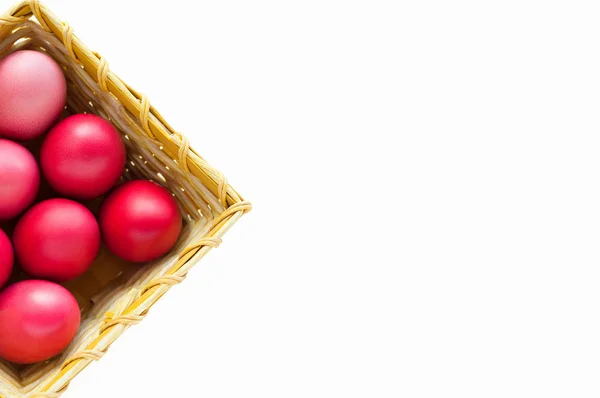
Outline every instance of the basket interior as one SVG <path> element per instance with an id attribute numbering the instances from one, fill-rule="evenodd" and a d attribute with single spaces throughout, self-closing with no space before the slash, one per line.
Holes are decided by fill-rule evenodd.
<path id="1" fill-rule="evenodd" d="M 42 29 L 33 19 L 14 27 L 11 31 L 0 37 L 0 59 L 15 51 L 25 49 L 45 52 L 63 67 L 68 85 L 68 102 L 63 116 L 76 113 L 94 113 L 111 121 L 123 136 L 128 151 L 128 162 L 121 181 L 140 178 L 150 179 L 168 188 L 176 199 L 184 216 L 185 226 L 177 246 L 164 258 L 143 266 L 131 264 L 117 258 L 103 248 L 95 263 L 85 275 L 64 284 L 77 298 L 82 312 L 82 323 L 79 333 L 71 345 L 63 354 L 44 363 L 22 366 L 0 360 L 0 394 L 6 390 L 17 396 L 27 396 L 45 381 L 55 376 L 71 355 L 82 350 L 98 336 L 103 325 L 111 315 L 119 313 L 139 297 L 144 287 L 165 273 L 174 263 L 182 248 L 203 237 L 210 228 L 213 221 L 225 210 L 220 200 L 195 177 L 185 170 L 178 162 L 167 155 L 159 142 L 147 137 L 138 116 L 128 112 L 111 93 L 104 91 L 69 53 L 63 43 L 52 34 Z M 43 181 L 39 200 L 58 196 Z M 97 212 L 102 198 L 85 203 L 93 212 Z M 41 139 L 27 144 L 34 154 L 39 150 Z M 12 231 L 14 222 L 0 225 L 9 235 Z M 17 266 L 12 279 L 19 280 L 24 276 Z"/>

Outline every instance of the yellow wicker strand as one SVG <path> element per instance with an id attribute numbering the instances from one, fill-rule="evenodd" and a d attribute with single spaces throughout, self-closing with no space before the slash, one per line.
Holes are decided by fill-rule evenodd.
<path id="1" fill-rule="evenodd" d="M 143 316 L 133 315 L 122 315 L 112 318 L 107 318 L 103 326 L 100 327 L 99 333 L 101 334 L 108 329 L 120 324 L 130 326 L 139 323 L 143 318 Z"/>
<path id="2" fill-rule="evenodd" d="M 69 386 L 69 383 L 66 383 L 64 386 L 59 389 L 55 391 L 43 391 L 37 392 L 32 395 L 28 396 L 31 398 L 57 398 L 61 396 Z"/>
<path id="3" fill-rule="evenodd" d="M 189 139 L 185 136 L 178 134 L 180 138 L 181 144 L 179 148 L 178 154 L 178 158 L 179 162 L 184 170 L 188 172 L 190 171 L 188 164 L 188 160 L 190 147 Z"/>
<path id="4" fill-rule="evenodd" d="M 27 20 L 27 18 L 23 17 L 15 17 L 11 15 L 7 14 L 3 14 L 5 15 L 0 16 L 0 25 L 7 25 L 7 26 L 20 24 Z"/>
<path id="5" fill-rule="evenodd" d="M 147 286 L 143 288 L 141 293 L 144 294 L 148 290 L 156 286 L 162 285 L 166 285 L 173 286 L 182 282 L 185 278 L 184 276 L 172 275 L 165 275 L 165 276 L 155 279 L 148 284 Z"/>
<path id="6" fill-rule="evenodd" d="M 226 200 L 227 198 L 227 191 L 228 183 L 227 179 L 224 174 L 219 171 L 218 174 L 219 178 L 218 179 L 218 197 L 221 203 L 225 206 L 227 206 Z"/>
<path id="7" fill-rule="evenodd" d="M 194 250 L 198 249 L 204 246 L 208 246 L 212 248 L 218 248 L 222 242 L 221 238 L 215 237 L 204 237 L 195 243 L 189 246 L 181 252 L 179 257 L 180 259 L 184 257 L 189 253 Z"/>
<path id="8" fill-rule="evenodd" d="M 99 64 L 97 72 L 97 80 L 100 87 L 103 91 L 108 91 L 107 81 L 109 70 L 109 66 L 107 60 L 102 56 L 97 53 L 93 53 L 99 58 Z"/>
<path id="9" fill-rule="evenodd" d="M 51 30 L 45 20 L 44 16 L 42 12 L 42 7 L 39 1 L 40 0 L 30 0 L 30 5 L 31 11 L 37 20 L 44 30 L 49 31 Z"/>
<path id="10" fill-rule="evenodd" d="M 166 275 L 154 280 L 156 282 L 159 284 L 175 285 L 180 283 L 186 278 L 181 276 L 173 275 Z"/>
<path id="11" fill-rule="evenodd" d="M 155 137 L 152 132 L 149 125 L 150 101 L 146 95 L 142 93 L 140 104 L 141 102 L 139 118 L 143 129 L 149 137 L 154 139 Z"/>
<path id="12" fill-rule="evenodd" d="M 249 212 L 252 208 L 251 202 L 246 201 L 242 201 L 244 202 L 239 202 L 231 206 L 224 211 L 217 219 L 212 222 L 217 225 L 223 222 L 237 212 L 241 212 L 245 213 Z"/>
<path id="13" fill-rule="evenodd" d="M 39 393 L 34 393 L 34 395 L 31 395 L 30 398 L 58 398 L 63 394 L 60 392 L 37 392 Z"/>
<path id="14" fill-rule="evenodd" d="M 93 361 L 97 361 L 102 358 L 105 354 L 105 352 L 94 350 L 84 350 L 78 352 L 65 361 L 62 365 L 62 368 L 66 367 L 72 362 L 77 361 L 81 359 L 87 359 Z"/>
<path id="15" fill-rule="evenodd" d="M 66 22 L 62 22 L 63 27 L 62 38 L 64 44 L 70 56 L 75 60 L 77 59 L 73 49 L 73 30 L 71 26 L 67 23 Z"/>

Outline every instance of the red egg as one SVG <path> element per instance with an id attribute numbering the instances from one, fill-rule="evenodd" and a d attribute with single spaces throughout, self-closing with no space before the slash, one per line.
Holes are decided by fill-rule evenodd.
<path id="1" fill-rule="evenodd" d="M 66 82 L 62 69 L 54 60 L 44 53 L 33 51 L 18 51 L 7 56 L 0 61 L 0 136 L 22 141 L 31 139 L 42 135 L 57 120 L 65 106 L 67 93 Z"/>
<path id="2" fill-rule="evenodd" d="M 153 260 L 165 255 L 175 244 L 182 229 L 182 218 L 176 202 L 171 193 L 164 188 L 150 181 L 136 180 L 121 185 L 105 199 L 100 212 L 99 221 L 104 241 L 109 249 L 118 256 L 126 260 L 139 263 Z"/>
<path id="3" fill-rule="evenodd" d="M 14 259 L 14 255 L 12 245 L 9 238 L 7 236 L 1 229 L 0 232 L 0 288 L 7 282 L 11 274 L 13 267 Z"/>
<path id="4" fill-rule="evenodd" d="M 84 273 L 96 258 L 100 245 L 100 234 L 99 227 L 92 213 L 84 206 L 76 202 L 65 199 L 50 199 L 33 206 L 19 221 L 14 231 L 13 238 L 15 253 L 23 269 L 32 277 L 62 282 L 67 281 Z"/>
<path id="5" fill-rule="evenodd" d="M 90 114 L 78 114 L 66 118 L 51 129 L 42 146 L 40 159 L 43 172 L 51 186 L 58 192 L 64 195 L 79 199 L 90 199 L 98 197 L 109 191 L 119 180 L 123 172 L 126 160 L 126 153 L 124 144 L 118 132 L 111 123 L 98 116 Z"/>
<path id="6" fill-rule="evenodd" d="M 11 285 L 0 293 L 0 349 L 0 358 L 19 364 L 29 364 L 46 360 L 56 356 L 68 346 L 75 336 L 80 324 L 80 312 L 77 301 L 70 292 L 61 286 L 51 282 L 39 280 L 28 280 Z"/>
<path id="7" fill-rule="evenodd" d="M 6 220 L 15 217 L 25 210 L 34 200 L 38 192 L 40 183 L 40 175 L 38 167 L 34 157 L 28 150 L 19 144 L 8 140 L 0 139 L 0 220 Z"/>

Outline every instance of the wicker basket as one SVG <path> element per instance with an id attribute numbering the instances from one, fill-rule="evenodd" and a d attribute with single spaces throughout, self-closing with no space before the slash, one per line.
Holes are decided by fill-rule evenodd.
<path id="1" fill-rule="evenodd" d="M 218 246 L 224 233 L 251 207 L 228 183 L 222 174 L 210 166 L 191 148 L 187 139 L 173 130 L 150 104 L 148 98 L 131 88 L 110 71 L 106 59 L 90 50 L 73 34 L 73 30 L 37 1 L 23 1 L 0 17 L 0 59 L 15 50 L 30 49 L 46 52 L 64 68 L 68 86 L 67 113 L 94 113 L 110 120 L 124 136 L 128 152 L 128 162 L 123 179 L 145 178 L 153 180 L 170 189 L 176 198 L 185 217 L 186 225 L 176 248 L 163 259 L 141 267 L 120 260 L 103 250 L 91 269 L 83 276 L 64 285 L 76 296 L 82 310 L 82 325 L 76 338 L 63 354 L 44 363 L 22 366 L 0 361 L 0 397 L 57 397 L 65 390 L 71 380 L 91 362 L 100 359 L 111 345 L 128 327 L 141 321 L 150 308 L 172 286 L 181 282 L 191 267 L 213 248 Z M 92 208 L 98 203 L 89 203 Z"/>

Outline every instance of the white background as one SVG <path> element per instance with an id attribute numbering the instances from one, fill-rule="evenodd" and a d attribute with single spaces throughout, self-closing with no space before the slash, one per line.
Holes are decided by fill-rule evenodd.
<path id="1" fill-rule="evenodd" d="M 232 185 L 256 206 L 229 232 L 222 246 L 199 263 L 183 284 L 172 289 L 139 325 L 128 330 L 101 361 L 85 370 L 71 385 L 65 398 L 125 397 L 264 397 L 596 397 L 600 395 L 600 36 L 599 9 L 596 1 L 264 1 L 186 1 L 104 0 L 100 2 L 47 0 L 48 5 L 92 48 L 106 56 L 117 75 L 146 94 L 172 125 L 189 136 L 198 152 L 228 176 Z"/>

